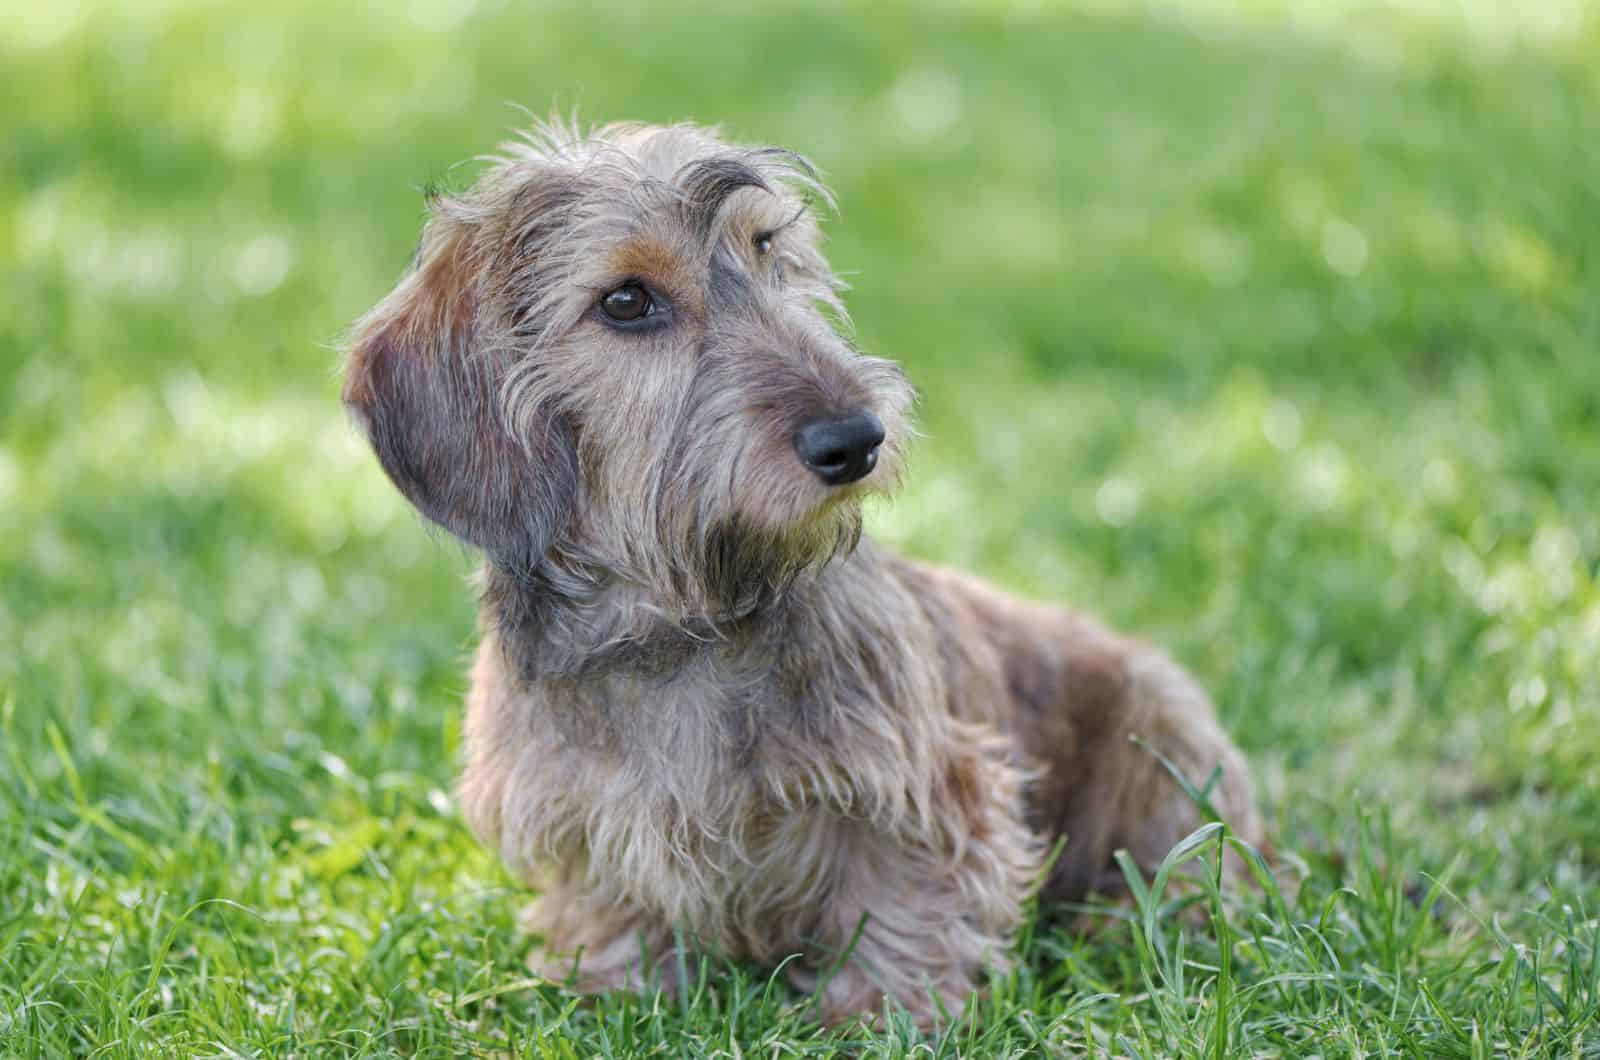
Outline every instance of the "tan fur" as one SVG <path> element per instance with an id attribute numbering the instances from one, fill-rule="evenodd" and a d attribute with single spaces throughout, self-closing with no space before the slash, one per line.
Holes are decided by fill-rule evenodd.
<path id="1" fill-rule="evenodd" d="M 1166 657 L 1074 613 L 1017 600 L 966 575 L 899 559 L 860 539 L 860 497 L 892 489 L 901 471 L 911 393 L 893 364 L 857 354 L 829 323 L 843 314 L 801 195 L 826 196 L 808 164 L 789 153 L 727 146 L 704 129 L 612 126 L 589 133 L 549 125 L 510 148 L 468 194 L 436 200 L 415 268 L 354 334 L 344 395 L 392 478 L 426 516 L 486 551 L 482 633 L 468 696 L 461 801 L 469 825 L 540 893 L 528 924 L 545 942 L 532 966 L 585 990 L 675 984 L 674 944 L 787 967 L 802 989 L 821 985 L 827 1019 L 879 1012 L 888 998 L 929 1024 L 935 996 L 957 1011 L 984 969 L 1002 969 L 1026 898 L 1055 836 L 1069 837 L 1045 893 L 1070 896 L 1107 885 L 1115 848 L 1151 866 L 1201 818 L 1139 736 L 1198 782 L 1222 766 L 1213 804 L 1247 840 L 1261 840 L 1244 766 L 1196 685 Z M 888 432 L 877 468 L 853 486 L 827 486 L 801 464 L 791 439 L 808 417 L 857 408 L 875 412 Z M 597 299 L 624 282 L 644 282 L 671 312 L 650 331 L 621 330 L 598 317 Z"/>

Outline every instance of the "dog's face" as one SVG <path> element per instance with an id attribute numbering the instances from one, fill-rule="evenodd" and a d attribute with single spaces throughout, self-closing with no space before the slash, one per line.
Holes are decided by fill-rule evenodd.
<path id="1" fill-rule="evenodd" d="M 786 151 L 730 147 L 701 129 L 612 126 L 586 136 L 552 126 L 510 146 L 469 193 L 435 198 L 413 270 L 355 329 L 344 393 L 389 475 L 424 515 L 487 552 L 492 561 L 515 574 L 531 573 L 546 559 L 633 581 L 684 614 L 726 614 L 754 607 L 804 569 L 852 547 L 859 533 L 862 494 L 892 488 L 900 469 L 912 393 L 893 363 L 857 354 L 834 328 L 837 283 L 819 251 L 816 219 L 802 195 L 827 198 L 807 163 Z"/>

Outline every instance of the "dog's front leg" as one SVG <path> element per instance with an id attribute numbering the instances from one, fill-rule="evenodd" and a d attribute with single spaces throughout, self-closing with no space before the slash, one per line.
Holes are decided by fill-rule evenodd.
<path id="1" fill-rule="evenodd" d="M 555 883 L 522 911 L 521 927 L 542 940 L 528 957 L 528 967 L 537 975 L 556 982 L 568 983 L 580 993 L 597 993 L 618 990 L 646 992 L 659 988 L 671 994 L 679 985 L 679 967 L 671 928 L 658 918 L 615 901 L 573 891 L 565 883 Z"/>
<path id="2" fill-rule="evenodd" d="M 816 963 L 793 972 L 798 986 L 821 990 L 823 1017 L 829 1023 L 882 1013 L 885 998 L 906 1009 L 921 1028 L 931 1026 L 942 1008 L 953 1018 L 958 1016 L 983 970 L 1002 971 L 1008 966 L 1011 935 L 1022 918 L 1025 900 L 1040 871 L 1044 853 L 1042 841 L 1027 827 L 1022 814 L 1022 789 L 1026 776 L 997 735 L 980 727 L 962 725 L 930 791 L 928 809 L 893 825 L 856 818 L 838 820 L 833 886 L 819 923 Z"/>

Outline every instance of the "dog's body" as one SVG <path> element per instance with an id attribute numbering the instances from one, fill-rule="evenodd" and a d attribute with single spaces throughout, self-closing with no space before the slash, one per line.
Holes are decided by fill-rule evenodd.
<path id="1" fill-rule="evenodd" d="M 1222 767 L 1210 802 L 1248 840 L 1261 836 L 1243 765 L 1195 684 L 1157 650 L 1127 641 L 1080 615 L 1015 600 L 962 574 L 915 564 L 859 541 L 862 493 L 890 488 L 898 474 L 910 392 L 892 365 L 851 351 L 816 307 L 838 304 L 812 223 L 789 188 L 819 189 L 806 165 L 784 152 L 730 148 L 699 129 L 613 126 L 586 136 L 557 127 L 514 149 L 467 196 L 437 204 L 412 274 L 357 328 L 345 393 L 391 477 L 425 515 L 486 551 L 482 636 L 468 701 L 462 802 L 471 827 L 542 893 L 530 920 L 546 944 L 534 967 L 592 990 L 642 983 L 669 966 L 675 940 L 769 963 L 799 954 L 789 971 L 804 986 L 828 969 L 823 1005 L 831 1019 L 876 1010 L 888 996 L 926 1023 L 940 1002 L 957 1009 L 982 968 L 1004 965 L 1008 939 L 1055 836 L 1068 836 L 1045 893 L 1076 895 L 1103 883 L 1119 846 L 1149 866 L 1201 819 L 1151 748 L 1198 782 Z"/>

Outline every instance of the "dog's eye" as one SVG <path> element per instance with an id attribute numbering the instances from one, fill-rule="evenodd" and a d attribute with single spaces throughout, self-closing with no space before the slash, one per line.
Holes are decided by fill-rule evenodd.
<path id="1" fill-rule="evenodd" d="M 754 246 L 759 254 L 764 255 L 770 253 L 773 247 L 773 233 L 769 232 L 763 232 L 758 234 L 754 238 Z"/>
<path id="2" fill-rule="evenodd" d="M 646 290 L 638 284 L 630 283 L 622 286 L 604 295 L 600 303 L 601 308 L 605 315 L 615 321 L 626 322 L 634 321 L 649 315 L 655 308 L 652 299 Z"/>

